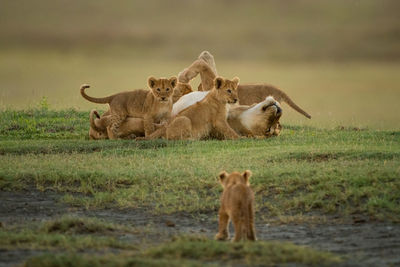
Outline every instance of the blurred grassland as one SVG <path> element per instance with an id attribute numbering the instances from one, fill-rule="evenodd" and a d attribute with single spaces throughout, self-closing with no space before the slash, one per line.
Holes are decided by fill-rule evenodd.
<path id="1" fill-rule="evenodd" d="M 283 123 L 324 127 L 350 126 L 380 129 L 400 129 L 398 100 L 400 95 L 400 37 L 399 2 L 394 0 L 374 1 L 312 1 L 308 0 L 290 1 L 163 1 L 159 0 L 110 2 L 105 0 L 93 1 L 3 1 L 0 13 L 0 108 L 22 109 L 35 106 L 42 97 L 47 97 L 51 109 L 63 109 L 72 107 L 84 110 L 95 107 L 102 110 L 107 107 L 88 103 L 79 96 L 79 84 L 88 83 L 93 86 L 87 93 L 96 96 L 108 95 L 119 91 L 146 87 L 147 76 L 170 76 L 175 75 L 194 60 L 202 50 L 209 50 L 215 57 L 219 74 L 228 77 L 239 76 L 242 82 L 267 82 L 282 88 L 298 104 L 314 117 L 310 122 L 284 104 Z"/>

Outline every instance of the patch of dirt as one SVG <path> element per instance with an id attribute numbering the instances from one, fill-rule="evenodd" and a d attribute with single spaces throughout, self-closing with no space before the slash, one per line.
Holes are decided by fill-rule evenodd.
<path id="1" fill-rule="evenodd" d="M 198 234 L 213 238 L 217 230 L 217 213 L 201 214 L 179 213 L 168 215 L 152 215 L 148 209 L 130 209 L 120 210 L 116 209 L 90 210 L 71 208 L 64 204 L 58 202 L 61 195 L 51 191 L 41 192 L 33 189 L 26 192 L 8 192 L 0 191 L 0 221 L 3 226 L 26 223 L 30 221 L 41 221 L 59 217 L 66 214 L 71 215 L 94 217 L 121 224 L 133 226 L 143 230 L 133 233 L 125 234 L 117 238 L 146 246 L 168 240 L 174 235 L 187 234 Z M 256 232 L 259 240 L 270 240 L 289 241 L 294 243 L 340 254 L 347 258 L 343 266 L 385 266 L 389 265 L 400 266 L 400 224 L 370 222 L 362 220 L 356 223 L 340 224 L 329 223 L 321 225 L 301 224 L 270 225 L 259 221 L 256 225 Z M 0 266 L 11 266 L 22 262 L 31 256 L 43 253 L 43 251 L 31 250 L 0 250 Z"/>

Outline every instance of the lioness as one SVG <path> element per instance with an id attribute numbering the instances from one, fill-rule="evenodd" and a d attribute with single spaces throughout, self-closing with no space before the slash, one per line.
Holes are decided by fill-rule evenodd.
<path id="1" fill-rule="evenodd" d="M 227 240 L 229 236 L 228 228 L 229 220 L 231 220 L 234 226 L 235 234 L 233 241 L 236 242 L 242 240 L 249 240 L 254 241 L 256 240 L 254 223 L 254 194 L 252 190 L 249 186 L 249 179 L 252 175 L 251 171 L 247 170 L 242 174 L 235 172 L 229 174 L 224 171 L 219 174 L 220 183 L 223 187 L 223 192 L 221 196 L 221 205 L 219 211 L 219 230 L 215 237 L 218 240 Z"/>
<path id="2" fill-rule="evenodd" d="M 297 105 L 293 101 L 288 95 L 278 88 L 272 85 L 266 84 L 240 84 L 238 88 L 239 105 L 251 105 L 263 101 L 266 97 L 271 95 L 279 102 L 286 102 L 291 107 L 308 118 L 312 117 Z M 182 81 L 188 83 L 200 73 L 201 83 L 198 88 L 199 91 L 207 91 L 211 89 L 209 84 L 216 78 L 216 70 L 214 58 L 209 52 L 205 51 L 200 54 L 200 55 L 200 59 L 196 60 L 192 65 L 182 71 L 178 76 L 179 81 Z M 206 59 L 201 58 L 204 53 L 206 54 Z"/>
<path id="3" fill-rule="evenodd" d="M 123 92 L 103 98 L 96 98 L 88 96 L 85 92 L 85 89 L 91 87 L 88 85 L 81 85 L 81 95 L 90 102 L 98 103 L 109 104 L 111 113 L 109 139 L 119 138 L 121 134 L 119 129 L 122 123 L 128 116 L 136 118 L 143 118 L 145 135 L 151 134 L 155 129 L 154 123 L 170 120 L 172 106 L 172 94 L 177 83 L 177 77 L 172 77 L 169 79 L 163 78 L 157 79 L 151 76 L 148 80 L 148 85 L 151 90 L 146 90 L 140 89 L 132 91 Z"/>
<path id="4" fill-rule="evenodd" d="M 254 104 L 250 106 L 242 105 L 229 107 L 228 116 L 228 123 L 236 133 L 243 136 L 264 137 L 269 137 L 273 135 L 279 135 L 281 128 L 279 122 L 282 112 L 280 105 L 273 97 L 269 96 L 263 101 L 257 104 Z M 210 91 L 196 91 L 188 94 L 182 97 L 173 105 L 172 116 L 174 116 L 184 109 L 204 99 Z"/>

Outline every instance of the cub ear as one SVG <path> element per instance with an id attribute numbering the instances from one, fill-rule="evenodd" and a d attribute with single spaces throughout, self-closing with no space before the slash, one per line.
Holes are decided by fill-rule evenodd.
<path id="1" fill-rule="evenodd" d="M 252 173 L 250 170 L 247 170 L 242 174 L 245 179 L 245 180 L 247 184 L 250 177 L 251 177 Z"/>
<path id="2" fill-rule="evenodd" d="M 177 77 L 174 76 L 169 79 L 169 80 L 172 87 L 175 88 L 177 84 Z"/>
<path id="3" fill-rule="evenodd" d="M 221 171 L 223 172 L 220 172 L 218 176 L 220 180 L 220 182 L 222 185 L 223 187 L 224 185 L 224 181 L 228 175 L 229 174 L 225 171 Z"/>
<path id="4" fill-rule="evenodd" d="M 233 83 L 235 88 L 239 85 L 240 81 L 241 80 L 237 77 L 234 77 L 232 80 Z"/>
<path id="5" fill-rule="evenodd" d="M 148 85 L 151 89 L 155 89 L 154 88 L 157 82 L 157 79 L 154 77 L 152 76 L 148 78 Z"/>
<path id="6" fill-rule="evenodd" d="M 218 89 L 222 88 L 223 87 L 225 83 L 224 78 L 220 77 L 216 77 L 218 78 L 215 78 L 214 83 L 215 88 Z"/>

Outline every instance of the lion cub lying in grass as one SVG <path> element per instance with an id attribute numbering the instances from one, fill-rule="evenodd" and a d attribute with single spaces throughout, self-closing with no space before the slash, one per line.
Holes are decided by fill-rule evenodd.
<path id="1" fill-rule="evenodd" d="M 110 111 L 106 111 L 101 117 L 95 109 L 90 112 L 90 121 L 89 138 L 92 140 L 109 139 L 109 129 L 108 125 L 110 117 Z M 140 118 L 127 117 L 124 122 L 120 126 L 119 131 L 120 133 L 119 138 L 127 138 L 131 139 L 140 136 L 144 136 L 144 119 Z"/>
<path id="2" fill-rule="evenodd" d="M 82 85 L 81 90 L 81 95 L 90 102 L 108 104 L 110 105 L 110 112 L 109 123 L 106 124 L 110 126 L 108 134 L 110 139 L 118 138 L 121 136 L 120 127 L 127 117 L 139 118 L 143 118 L 143 123 L 145 134 L 146 136 L 151 134 L 155 129 L 154 123 L 166 121 L 170 119 L 173 102 L 172 101 L 172 95 L 177 83 L 177 77 L 172 77 L 169 79 L 163 78 L 157 79 L 151 76 L 148 80 L 148 84 L 151 90 L 146 90 L 140 89 L 132 91 L 118 93 L 107 97 L 99 98 L 90 97 L 85 93 L 85 89 L 91 87 L 88 85 Z"/>
<path id="3" fill-rule="evenodd" d="M 219 176 L 220 182 L 223 187 L 223 192 L 221 196 L 221 204 L 219 212 L 219 229 L 218 233 L 214 238 L 218 240 L 227 240 L 229 236 L 228 228 L 229 220 L 231 220 L 234 226 L 235 234 L 233 241 L 236 242 L 242 240 L 249 240 L 254 241 L 256 240 L 254 223 L 254 194 L 252 190 L 249 186 L 249 179 L 252 173 L 248 169 L 242 174 L 235 172 L 229 174 L 225 171 L 220 173 Z"/>

